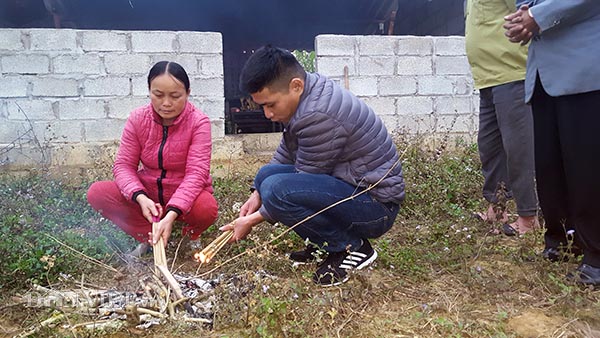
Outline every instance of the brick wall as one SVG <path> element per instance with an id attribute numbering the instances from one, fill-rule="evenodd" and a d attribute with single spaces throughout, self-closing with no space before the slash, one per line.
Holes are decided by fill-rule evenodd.
<path id="1" fill-rule="evenodd" d="M 272 153 L 281 137 L 276 134 L 224 135 L 223 60 L 221 33 L 190 32 L 100 31 L 56 29 L 0 29 L 0 169 L 18 170 L 41 166 L 82 168 L 96 166 L 100 156 L 113 156 L 126 118 L 132 109 L 148 102 L 146 77 L 151 64 L 161 60 L 174 60 L 183 65 L 190 75 L 192 94 L 191 100 L 212 119 L 213 159 L 237 159 L 245 153 Z M 349 89 L 366 101 L 385 122 L 389 130 L 434 135 L 475 136 L 478 98 L 474 93 L 462 37 L 362 36 L 320 35 L 315 40 L 317 70 L 344 85 L 344 66 L 348 67 Z"/>
<path id="2" fill-rule="evenodd" d="M 154 63 L 163 60 L 171 60 L 182 64 L 190 76 L 192 91 L 191 101 L 203 110 L 211 119 L 213 137 L 219 139 L 224 137 L 224 108 L 222 50 L 222 38 L 220 33 L 194 32 L 95 31 L 91 30 L 47 29 L 0 29 L 0 166 L 24 167 L 42 164 L 53 166 L 88 166 L 93 163 L 94 149 L 118 141 L 125 121 L 131 110 L 148 102 L 147 73 Z"/>
<path id="3" fill-rule="evenodd" d="M 425 133 L 429 135 L 454 134 L 473 138 L 477 127 L 478 97 L 474 94 L 473 83 L 468 62 L 465 53 L 464 38 L 460 37 L 371 36 L 355 36 L 321 35 L 316 38 L 317 71 L 334 79 L 345 87 L 344 67 L 347 67 L 347 82 L 351 91 L 368 103 L 382 119 L 390 131 L 414 133 Z"/>

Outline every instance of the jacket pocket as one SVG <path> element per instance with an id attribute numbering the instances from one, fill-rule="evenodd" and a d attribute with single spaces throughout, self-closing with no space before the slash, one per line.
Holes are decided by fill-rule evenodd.
<path id="1" fill-rule="evenodd" d="M 497 14 L 499 4 L 497 0 L 470 0 L 473 1 L 472 7 L 472 11 L 470 11 L 469 15 L 473 15 L 474 21 L 476 25 L 482 25 L 498 19 Z"/>

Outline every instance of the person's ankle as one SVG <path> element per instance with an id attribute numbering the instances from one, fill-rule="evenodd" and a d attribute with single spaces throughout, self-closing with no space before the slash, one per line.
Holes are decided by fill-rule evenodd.
<path id="1" fill-rule="evenodd" d="M 530 226 L 534 226 L 538 224 L 538 220 L 536 215 L 531 215 L 533 216 L 518 216 L 517 221 L 523 224 L 524 225 Z"/>
<path id="2" fill-rule="evenodd" d="M 518 231 L 522 234 L 531 231 L 540 227 L 539 222 L 537 218 L 537 216 L 519 216 L 513 225 L 514 228 L 516 224 L 516 228 L 521 229 Z"/>

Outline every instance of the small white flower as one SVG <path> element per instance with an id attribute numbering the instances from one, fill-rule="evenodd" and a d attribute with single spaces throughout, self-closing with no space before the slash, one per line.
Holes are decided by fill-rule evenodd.
<path id="1" fill-rule="evenodd" d="M 235 212 L 239 212 L 243 204 L 244 203 L 239 202 L 235 202 L 232 207 L 232 210 Z"/>

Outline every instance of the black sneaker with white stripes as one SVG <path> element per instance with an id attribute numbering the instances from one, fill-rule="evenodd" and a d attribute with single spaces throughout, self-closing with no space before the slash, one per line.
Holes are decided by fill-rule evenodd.
<path id="1" fill-rule="evenodd" d="M 299 264 L 305 264 L 310 263 L 316 261 L 319 256 L 319 251 L 317 247 L 311 244 L 307 244 L 305 250 L 294 251 L 289 254 L 289 259 L 293 261 L 294 263 Z"/>
<path id="2" fill-rule="evenodd" d="M 360 248 L 356 251 L 331 252 L 319 267 L 313 276 L 313 280 L 314 282 L 323 286 L 334 286 L 342 284 L 348 280 L 348 270 L 355 269 L 359 270 L 371 264 L 377 257 L 377 253 L 371 246 L 367 239 L 363 239 L 363 243 Z"/>

